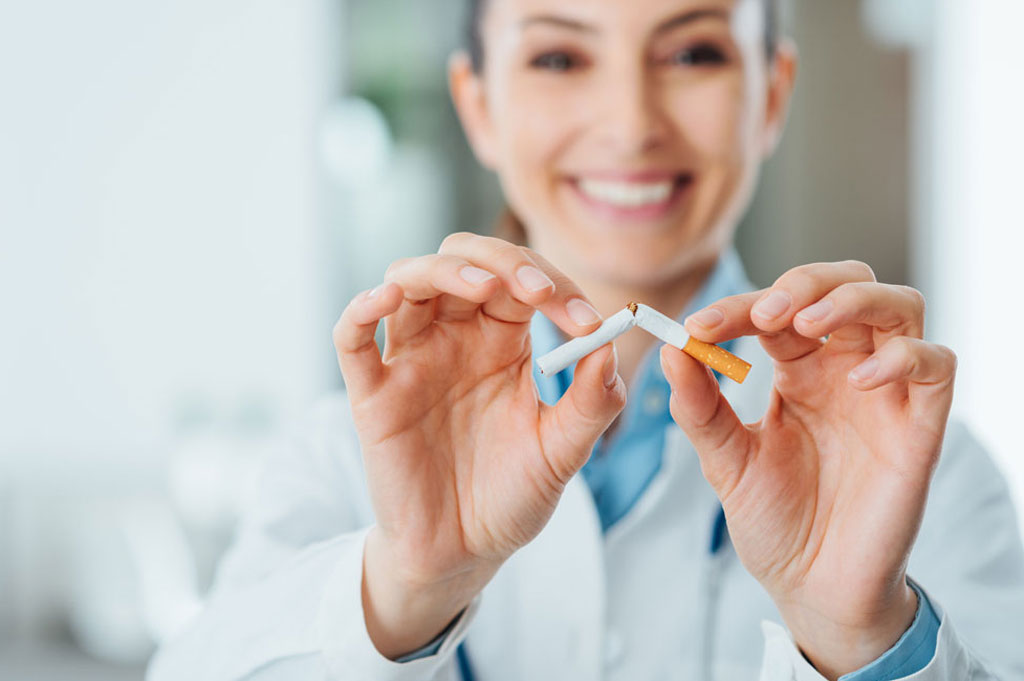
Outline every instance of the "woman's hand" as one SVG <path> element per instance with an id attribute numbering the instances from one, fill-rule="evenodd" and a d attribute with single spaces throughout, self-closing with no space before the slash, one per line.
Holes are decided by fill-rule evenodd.
<path id="1" fill-rule="evenodd" d="M 917 598 L 905 581 L 906 565 L 924 510 L 931 474 L 938 459 L 952 398 L 956 359 L 950 349 L 923 341 L 924 300 L 914 289 L 876 283 L 869 267 L 860 262 L 809 265 L 789 271 L 768 290 L 724 299 L 686 320 L 692 335 L 710 343 L 755 333 L 774 362 L 774 382 L 769 409 L 759 422 L 745 426 L 736 417 L 710 372 L 683 353 L 666 346 L 662 352 L 663 367 L 673 388 L 672 414 L 699 452 L 703 471 L 724 505 L 732 541 L 744 565 L 771 594 L 799 646 L 821 673 L 833 679 L 870 663 L 896 642 L 914 618 Z"/>
<path id="2" fill-rule="evenodd" d="M 383 285 L 352 300 L 335 328 L 334 339 L 362 449 L 376 522 L 367 540 L 364 570 L 364 599 L 369 633 L 382 653 L 392 658 L 428 643 L 464 607 L 512 553 L 535 537 L 548 521 L 568 480 L 584 465 L 595 442 L 625 405 L 625 392 L 611 347 L 595 353 L 578 363 L 573 384 L 556 406 L 541 404 L 533 381 L 529 326 L 536 307 L 572 337 L 590 333 L 601 319 L 574 284 L 536 253 L 493 238 L 457 233 L 444 241 L 439 254 L 400 261 L 390 267 Z M 374 340 L 375 328 L 386 317 L 386 344 L 383 359 Z"/>

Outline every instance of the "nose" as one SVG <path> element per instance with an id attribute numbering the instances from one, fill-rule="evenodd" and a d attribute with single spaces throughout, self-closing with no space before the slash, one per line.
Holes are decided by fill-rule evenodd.
<path id="1" fill-rule="evenodd" d="M 652 151 L 665 142 L 669 129 L 668 120 L 662 104 L 654 77 L 640 64 L 623 66 L 609 71 L 602 83 L 602 106 L 599 107 L 597 125 L 602 142 L 624 156 L 637 155 Z"/>

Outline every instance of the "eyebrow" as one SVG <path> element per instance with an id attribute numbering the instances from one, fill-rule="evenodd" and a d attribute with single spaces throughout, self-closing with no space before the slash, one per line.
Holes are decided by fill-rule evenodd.
<path id="1" fill-rule="evenodd" d="M 697 21 L 710 18 L 716 18 L 728 22 L 730 21 L 730 14 L 728 10 L 721 8 L 702 8 L 681 13 L 668 19 L 657 26 L 653 32 L 655 35 L 663 33 L 680 26 L 696 22 Z"/>
<path id="2" fill-rule="evenodd" d="M 729 11 L 721 8 L 701 8 L 680 13 L 662 22 L 653 30 L 653 34 L 657 35 L 678 27 L 708 18 L 716 18 L 729 21 Z M 599 33 L 598 28 L 582 21 L 562 16 L 549 14 L 542 14 L 528 17 L 519 22 L 519 26 L 522 31 L 533 25 L 546 25 L 569 29 L 585 33 Z"/>
<path id="3" fill-rule="evenodd" d="M 556 15 L 535 15 L 522 20 L 519 25 L 522 30 L 534 25 L 547 25 L 570 29 L 581 32 L 594 33 L 598 32 L 595 27 L 584 22 L 569 18 Z"/>

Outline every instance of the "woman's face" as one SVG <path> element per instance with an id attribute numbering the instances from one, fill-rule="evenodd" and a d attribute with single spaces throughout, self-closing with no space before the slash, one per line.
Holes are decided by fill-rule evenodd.
<path id="1" fill-rule="evenodd" d="M 531 246 L 570 272 L 597 278 L 613 285 L 658 286 L 683 276 L 694 266 L 705 264 L 730 241 L 734 227 L 750 198 L 761 160 L 774 146 L 792 80 L 793 58 L 787 50 L 770 66 L 765 54 L 763 5 L 758 0 L 489 0 L 481 28 L 486 60 L 481 74 L 473 75 L 465 61 L 454 60 L 451 73 L 455 100 L 478 157 L 497 173 L 510 206 L 524 223 Z"/>

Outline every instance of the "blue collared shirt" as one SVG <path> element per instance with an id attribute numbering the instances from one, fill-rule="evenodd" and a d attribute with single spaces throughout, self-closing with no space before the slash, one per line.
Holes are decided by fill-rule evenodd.
<path id="1" fill-rule="evenodd" d="M 628 513 L 660 470 L 666 425 L 673 423 L 669 409 L 670 387 L 662 372 L 657 348 L 653 348 L 645 357 L 629 391 L 630 397 L 614 435 L 599 440 L 581 472 L 593 495 L 602 526 L 605 532 Z M 913 622 L 897 643 L 879 658 L 861 669 L 841 677 L 840 681 L 888 681 L 922 670 L 933 657 L 937 642 L 939 620 L 927 598 L 915 585 L 911 584 L 919 597 L 919 606 Z M 738 255 L 731 250 L 724 254 L 684 313 L 683 318 L 722 298 L 752 290 Z M 531 323 L 531 333 L 535 358 L 555 348 L 565 340 L 553 323 L 538 313 Z M 573 366 L 554 376 L 541 376 L 535 366 L 534 377 L 542 400 L 552 405 L 564 394 L 572 380 Z M 430 644 L 398 661 L 409 661 L 436 653 L 447 634 L 447 630 Z"/>
<path id="2" fill-rule="evenodd" d="M 657 354 L 659 349 L 655 346 L 646 355 L 629 389 L 630 397 L 614 434 L 608 438 L 601 438 L 581 472 L 593 494 L 603 530 L 607 531 L 631 509 L 660 469 L 666 427 L 674 422 L 669 410 L 670 387 L 663 374 Z M 687 315 L 725 297 L 751 290 L 738 255 L 730 250 L 720 260 L 686 311 Z M 534 317 L 531 330 L 535 358 L 562 344 L 564 339 L 551 321 L 539 314 Z M 541 376 L 535 365 L 534 376 L 542 400 L 552 405 L 564 394 L 572 380 L 573 366 L 552 377 Z M 729 350 L 732 343 L 725 343 L 724 347 Z"/>

